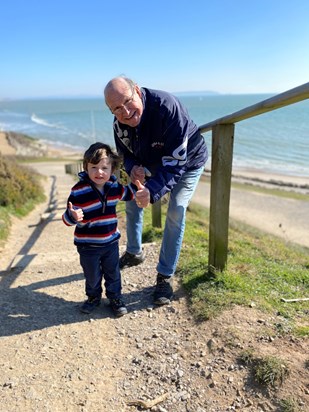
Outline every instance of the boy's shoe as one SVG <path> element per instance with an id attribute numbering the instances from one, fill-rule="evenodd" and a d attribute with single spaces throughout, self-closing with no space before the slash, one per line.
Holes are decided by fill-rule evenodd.
<path id="1" fill-rule="evenodd" d="M 126 314 L 127 314 L 127 309 L 122 299 L 118 298 L 119 299 L 110 299 L 110 304 L 113 311 L 117 317 L 120 317 Z"/>
<path id="2" fill-rule="evenodd" d="M 172 276 L 165 276 L 159 273 L 158 272 L 156 286 L 154 294 L 154 303 L 157 305 L 165 305 L 170 303 L 173 296 L 172 280 Z"/>
<path id="3" fill-rule="evenodd" d="M 83 313 L 90 314 L 95 308 L 96 307 L 100 305 L 101 301 L 101 297 L 88 297 L 88 298 L 83 304 L 80 308 L 80 311 Z"/>
<path id="4" fill-rule="evenodd" d="M 135 266 L 141 264 L 145 259 L 145 255 L 143 251 L 138 254 L 135 255 L 130 253 L 126 251 L 126 253 L 125 251 L 121 257 L 120 256 L 119 265 L 120 269 L 127 267 Z"/>

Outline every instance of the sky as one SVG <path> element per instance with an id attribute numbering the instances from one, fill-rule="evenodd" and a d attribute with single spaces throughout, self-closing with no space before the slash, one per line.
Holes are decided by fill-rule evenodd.
<path id="1" fill-rule="evenodd" d="M 172 93 L 210 91 L 226 94 L 261 93 L 280 93 L 309 82 L 309 0 L 153 0 L 117 1 L 103 0 L 11 0 L 1 2 L 0 45 L 1 60 L 0 67 L 0 99 L 10 99 L 52 97 L 102 96 L 105 84 L 112 78 L 119 75 L 127 75 L 141 86 L 168 91 Z"/>

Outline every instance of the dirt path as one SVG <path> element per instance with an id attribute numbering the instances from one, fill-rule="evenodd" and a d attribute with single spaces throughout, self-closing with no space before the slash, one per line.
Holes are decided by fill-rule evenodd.
<path id="1" fill-rule="evenodd" d="M 84 282 L 73 241 L 73 228 L 67 228 L 60 220 L 72 182 L 72 176 L 65 175 L 62 162 L 36 164 L 41 173 L 47 176 L 46 187 L 50 202 L 39 206 L 26 219 L 15 220 L 10 238 L 5 249 L 1 251 L 1 273 L 0 292 L 1 300 L 0 323 L 1 345 L 0 411 L 81 412 L 99 411 L 122 412 L 141 410 L 143 404 L 136 400 L 152 401 L 152 412 L 219 412 L 236 410 L 253 412 L 278 410 L 279 400 L 294 395 L 302 412 L 308 409 L 309 390 L 304 365 L 308 357 L 308 349 L 303 341 L 287 336 L 270 339 L 269 331 L 280 318 L 259 313 L 253 308 L 235 308 L 214 321 L 195 324 L 189 311 L 184 293 L 176 283 L 176 297 L 171 306 L 154 309 L 151 305 L 158 245 L 145 245 L 147 259 L 141 266 L 123 270 L 124 297 L 128 305 L 129 314 L 116 320 L 107 305 L 102 304 L 91 316 L 80 314 L 78 307 L 84 298 Z M 260 352 L 282 356 L 291 366 L 291 374 L 288 383 L 274 394 L 268 394 L 254 385 L 247 369 L 237 361 L 240 351 L 248 347 L 256 349 Z"/>

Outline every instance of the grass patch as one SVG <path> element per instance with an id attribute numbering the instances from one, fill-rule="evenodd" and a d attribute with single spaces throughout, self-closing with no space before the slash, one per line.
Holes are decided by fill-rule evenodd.
<path id="1" fill-rule="evenodd" d="M 294 329 L 294 334 L 298 337 L 302 338 L 305 337 L 309 337 L 309 326 L 303 325 L 301 326 L 295 326 Z"/>
<path id="2" fill-rule="evenodd" d="M 276 196 L 284 198 L 288 198 L 293 199 L 307 201 L 309 200 L 309 195 L 304 193 L 297 192 L 292 190 L 283 190 L 281 189 L 261 187 L 256 185 L 251 184 L 237 183 L 233 182 L 232 185 L 233 188 L 238 189 L 257 192 L 258 193 L 262 193 Z"/>
<path id="3" fill-rule="evenodd" d="M 258 383 L 264 387 L 276 389 L 281 386 L 287 377 L 288 377 L 290 372 L 288 367 L 283 360 L 277 357 L 273 356 L 269 356 L 259 357 L 255 355 L 253 351 L 249 349 L 240 354 L 239 360 L 252 370 L 253 376 Z"/>
<path id="4" fill-rule="evenodd" d="M 227 268 L 222 272 L 210 271 L 208 267 L 208 258 L 209 210 L 193 203 L 187 211 L 187 217 L 186 230 L 177 271 L 188 294 L 192 310 L 196 319 L 201 321 L 217 317 L 224 310 L 228 309 L 235 305 L 254 306 L 261 310 L 272 314 L 281 315 L 287 324 L 277 326 L 281 334 L 294 332 L 301 337 L 309 336 L 308 326 L 304 324 L 309 312 L 309 301 L 288 303 L 281 301 L 281 298 L 291 299 L 309 297 L 309 253 L 308 249 L 288 244 L 276 237 L 262 233 L 245 225 L 231 221 L 229 232 L 229 247 Z M 161 241 L 162 229 L 153 229 L 151 223 L 151 207 L 145 210 L 145 219 L 143 241 Z M 164 225 L 166 210 L 166 205 L 162 205 L 162 225 Z"/>
<path id="5" fill-rule="evenodd" d="M 8 237 L 11 224 L 10 215 L 8 208 L 0 206 L 0 245 L 2 246 L 4 242 L 4 240 Z"/>
<path id="6" fill-rule="evenodd" d="M 309 195 L 305 193 L 298 192 L 292 188 L 289 190 L 285 190 L 279 187 L 278 188 L 274 187 L 269 187 L 259 186 L 255 184 L 245 183 L 239 183 L 232 180 L 232 188 L 237 189 L 271 195 L 284 198 L 288 198 L 298 200 L 309 201 Z M 210 178 L 202 176 L 201 181 L 208 183 L 210 183 Z"/>
<path id="7" fill-rule="evenodd" d="M 270 356 L 269 356 L 255 360 L 253 369 L 255 378 L 257 382 L 264 386 L 268 387 L 277 388 L 282 385 L 284 381 L 289 374 L 289 369 L 287 365 L 280 359 L 276 357 Z"/>
<path id="8" fill-rule="evenodd" d="M 279 410 L 282 412 L 300 412 L 300 410 L 298 406 L 297 401 L 292 398 L 288 398 L 286 399 L 282 399 L 279 403 L 281 409 Z"/>
<path id="9" fill-rule="evenodd" d="M 282 297 L 286 298 L 307 297 L 309 293 L 309 270 L 308 261 L 309 253 L 307 249 L 286 244 L 281 240 L 275 237 L 251 230 L 244 225 L 230 224 L 229 237 L 228 266 L 224 271 L 210 274 L 208 268 L 208 245 L 209 219 L 208 210 L 195 205 L 188 210 L 186 231 L 184 239 L 184 245 L 180 259 L 178 271 L 191 298 L 193 309 L 197 318 L 206 320 L 215 316 L 225 309 L 235 305 L 249 305 L 253 303 L 261 310 L 277 313 L 290 320 L 296 316 L 303 318 L 308 314 L 309 306 L 308 302 L 285 303 L 281 301 Z"/>
<path id="10" fill-rule="evenodd" d="M 69 164 L 73 163 L 71 164 L 78 163 L 76 164 L 82 163 L 82 159 L 79 160 L 73 159 L 69 156 L 54 157 L 42 156 L 38 157 L 26 156 L 16 156 L 16 160 L 21 164 L 36 163 L 40 163 L 44 162 L 44 163 L 48 162 L 53 163 L 57 162 L 61 163 L 65 162 Z"/>

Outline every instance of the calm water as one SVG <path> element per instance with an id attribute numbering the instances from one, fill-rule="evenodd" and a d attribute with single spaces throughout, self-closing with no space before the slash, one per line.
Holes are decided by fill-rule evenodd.
<path id="1" fill-rule="evenodd" d="M 19 101 L 0 101 L 0 130 L 20 132 L 59 146 L 65 146 L 83 150 L 96 141 L 102 141 L 113 145 L 112 123 L 113 117 L 106 107 L 103 98 L 27 100 Z M 269 172 L 292 175 L 309 176 L 309 100 L 307 100 L 236 124 L 234 152 L 234 167 L 241 168 L 254 168 Z M 191 116 L 199 126 L 206 123 L 271 97 L 270 95 L 179 95 L 180 100 L 185 104 Z M 207 132 L 205 138 L 210 148 L 211 133 Z"/>

